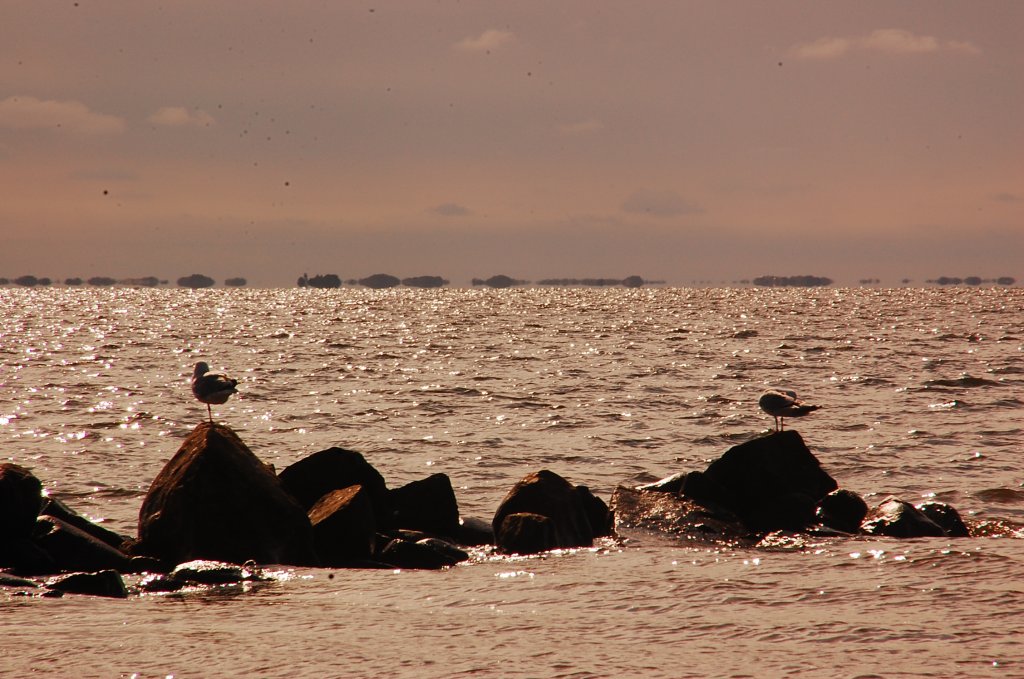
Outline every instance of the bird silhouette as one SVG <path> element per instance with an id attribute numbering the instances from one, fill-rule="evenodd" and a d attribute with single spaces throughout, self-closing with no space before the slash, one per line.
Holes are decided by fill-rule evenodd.
<path id="1" fill-rule="evenodd" d="M 192 392 L 196 399 L 207 405 L 210 422 L 213 423 L 211 404 L 224 404 L 231 395 L 237 393 L 236 386 L 238 381 L 222 374 L 210 372 L 210 368 L 206 362 L 197 362 L 191 380 Z"/>
<path id="2" fill-rule="evenodd" d="M 761 409 L 775 419 L 775 431 L 782 431 L 784 427 L 784 417 L 801 417 L 820 408 L 818 405 L 806 404 L 798 399 L 795 390 L 769 389 L 763 393 L 758 402 Z"/>

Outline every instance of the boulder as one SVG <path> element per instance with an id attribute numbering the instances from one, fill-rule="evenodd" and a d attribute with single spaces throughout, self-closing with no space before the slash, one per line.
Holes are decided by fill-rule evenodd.
<path id="1" fill-rule="evenodd" d="M 373 555 L 375 544 L 376 523 L 369 493 L 359 484 L 344 489 L 331 491 L 322 497 L 308 513 L 313 529 L 314 543 L 321 566 L 342 566 L 355 559 L 366 559 Z"/>
<path id="2" fill-rule="evenodd" d="M 152 556 L 177 563 L 197 559 L 210 559 L 241 563 L 251 559 L 258 562 L 297 565 L 316 565 L 311 525 L 305 511 L 282 487 L 272 470 L 258 459 L 231 429 L 223 425 L 204 422 L 196 427 L 154 480 L 142 504 L 139 521 L 139 541 L 133 550 L 136 554 Z"/>
<path id="3" fill-rule="evenodd" d="M 125 544 L 129 542 L 129 538 L 90 521 L 73 510 L 61 501 L 54 498 L 47 498 L 39 514 L 60 519 L 65 523 L 71 525 L 116 549 L 121 550 Z"/>
<path id="4" fill-rule="evenodd" d="M 42 484 L 28 469 L 12 463 L 1 463 L 0 468 L 0 544 L 9 539 L 25 538 L 31 535 L 38 515 L 43 505 Z"/>
<path id="5" fill-rule="evenodd" d="M 676 494 L 680 494 L 688 474 L 685 472 L 679 472 L 654 482 L 641 485 L 636 487 L 637 490 L 650 491 L 655 491 Z"/>
<path id="6" fill-rule="evenodd" d="M 53 561 L 56 567 L 51 573 L 61 571 L 91 571 L 114 570 L 126 573 L 129 569 L 129 557 L 101 540 L 62 520 L 51 516 L 40 516 L 37 520 L 35 542 Z"/>
<path id="7" fill-rule="evenodd" d="M 888 497 L 873 511 L 871 517 L 861 525 L 862 530 L 869 534 L 903 538 L 926 537 L 938 537 L 945 536 L 945 531 L 918 509 L 911 504 L 893 497 Z"/>
<path id="8" fill-rule="evenodd" d="M 500 526 L 496 530 L 497 545 L 501 551 L 511 554 L 535 554 L 561 547 L 553 520 L 546 516 L 528 512 L 517 512 L 503 515 Z"/>
<path id="9" fill-rule="evenodd" d="M 312 454 L 294 463 L 281 471 L 278 477 L 283 488 L 296 499 L 307 513 L 325 494 L 359 484 L 368 494 L 379 522 L 390 515 L 388 492 L 383 476 L 359 453 L 338 447 L 333 447 Z"/>
<path id="10" fill-rule="evenodd" d="M 602 537 L 611 536 L 614 531 L 614 517 L 607 504 L 600 498 L 592 493 L 587 486 L 577 485 L 574 491 L 579 498 L 587 514 L 593 537 Z"/>
<path id="11" fill-rule="evenodd" d="M 459 529 L 456 535 L 452 536 L 458 544 L 468 546 L 478 546 L 494 544 L 494 532 L 491 523 L 475 517 L 460 517 L 459 522 Z"/>
<path id="12" fill-rule="evenodd" d="M 550 519 L 552 535 L 548 549 L 590 546 L 595 536 L 603 534 L 606 529 L 607 516 L 601 517 L 589 498 L 590 494 L 587 489 L 580 490 L 562 477 L 548 470 L 543 470 L 528 475 L 518 482 L 509 492 L 499 506 L 492 521 L 496 543 L 502 550 L 523 553 L 519 548 L 512 549 L 513 535 L 502 535 L 506 517 L 513 514 L 533 514 Z M 541 527 L 535 519 L 520 518 L 508 527 L 526 531 L 531 535 L 543 536 L 548 529 Z M 600 524 L 596 529 L 590 520 L 593 515 Z M 518 527 L 519 523 L 528 523 L 536 525 Z M 535 544 L 543 544 L 545 538 Z"/>
<path id="13" fill-rule="evenodd" d="M 704 545 L 709 544 L 736 546 L 750 546 L 756 541 L 750 530 L 734 515 L 724 510 L 709 509 L 683 496 L 656 490 L 648 490 L 646 485 L 635 488 L 620 486 L 613 493 L 610 502 L 613 512 L 616 533 L 621 535 L 632 532 L 653 533 Z"/>
<path id="14" fill-rule="evenodd" d="M 829 528 L 846 533 L 855 533 L 859 532 L 861 524 L 866 516 L 868 509 L 866 502 L 857 494 L 847 489 L 837 489 L 825 496 L 820 502 L 816 511 L 816 515 L 821 524 Z"/>
<path id="15" fill-rule="evenodd" d="M 752 440 L 729 449 L 702 472 L 693 472 L 687 475 L 681 492 L 687 497 L 707 507 L 724 509 L 735 514 L 752 530 L 766 532 L 778 530 L 802 530 L 814 523 L 816 506 L 825 496 L 838 487 L 837 482 L 822 469 L 818 460 L 808 449 L 797 431 L 787 430 Z"/>
<path id="16" fill-rule="evenodd" d="M 47 588 L 53 591 L 118 598 L 127 598 L 128 593 L 121 575 L 113 570 L 104 570 L 99 572 L 85 573 L 74 573 L 54 578 L 46 584 Z"/>
<path id="17" fill-rule="evenodd" d="M 948 537 L 969 537 L 969 530 L 956 509 L 950 505 L 940 502 L 928 502 L 916 506 L 918 510 L 935 523 L 940 526 Z"/>
<path id="18" fill-rule="evenodd" d="M 388 499 L 393 512 L 385 525 L 389 527 L 418 530 L 437 535 L 452 537 L 460 531 L 458 503 L 450 479 L 446 474 L 438 473 L 423 479 L 411 482 L 403 486 L 390 491 Z"/>

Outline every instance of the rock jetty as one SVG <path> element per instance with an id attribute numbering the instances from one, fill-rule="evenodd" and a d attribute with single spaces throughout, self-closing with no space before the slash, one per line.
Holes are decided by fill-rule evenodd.
<path id="1" fill-rule="evenodd" d="M 360 453 L 335 446 L 312 454 L 277 472 L 259 459 L 230 427 L 205 421 L 196 427 L 153 481 L 140 508 L 137 536 L 119 535 L 85 519 L 59 501 L 43 497 L 42 484 L 27 468 L 11 463 L 0 464 L 0 587 L 38 589 L 45 597 L 76 593 L 123 598 L 136 591 L 174 591 L 186 587 L 264 580 L 261 563 L 309 567 L 441 569 L 469 560 L 472 550 L 522 555 L 591 546 L 599 539 L 627 535 L 632 531 L 653 532 L 674 540 L 754 548 L 778 534 L 841 538 L 864 534 L 896 538 L 1012 535 L 1022 527 L 999 521 L 966 523 L 952 506 L 935 502 L 914 505 L 898 498 L 887 498 L 874 508 L 829 475 L 795 430 L 772 433 L 733 447 L 702 470 L 682 472 L 653 483 L 616 489 L 609 503 L 548 469 L 531 473 L 514 484 L 489 522 L 461 515 L 451 479 L 440 472 L 395 488 Z M 123 574 L 149 574 L 128 588 Z"/>

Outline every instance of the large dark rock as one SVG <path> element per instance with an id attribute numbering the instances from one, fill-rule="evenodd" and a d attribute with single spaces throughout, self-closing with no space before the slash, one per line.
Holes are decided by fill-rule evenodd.
<path id="1" fill-rule="evenodd" d="M 911 504 L 893 497 L 888 497 L 873 511 L 869 519 L 862 524 L 862 530 L 869 534 L 903 538 L 926 537 L 941 537 L 946 535 L 944 529 Z"/>
<path id="2" fill-rule="evenodd" d="M 129 566 L 129 557 L 110 545 L 82 530 L 53 516 L 41 516 L 37 519 L 35 543 L 50 556 L 56 567 L 56 571 L 89 571 L 114 570 L 127 573 Z"/>
<path id="3" fill-rule="evenodd" d="M 819 504 L 816 511 L 816 515 L 821 524 L 829 528 L 848 533 L 857 533 L 868 511 L 867 503 L 857 494 L 847 489 L 837 489 L 824 497 Z"/>
<path id="4" fill-rule="evenodd" d="M 547 470 L 543 470 L 527 475 L 511 489 L 498 508 L 492 522 L 496 543 L 501 550 L 525 553 L 518 548 L 511 549 L 512 536 L 503 533 L 506 516 L 514 514 L 533 514 L 548 518 L 551 522 L 553 533 L 552 544 L 546 549 L 591 546 L 594 536 L 606 534 L 608 517 L 599 517 L 585 487 L 582 491 L 559 475 Z M 531 526 L 520 529 L 541 535 L 548 529 Z M 593 515 L 601 525 L 596 528 L 590 523 Z M 532 519 L 517 519 L 518 522 L 538 523 Z"/>
<path id="5" fill-rule="evenodd" d="M 257 562 L 297 565 L 316 565 L 311 525 L 305 511 L 283 488 L 271 469 L 257 458 L 229 427 L 205 422 L 195 428 L 153 482 L 140 510 L 139 541 L 133 552 L 175 562 L 197 559 L 210 559 L 241 563 L 251 559 Z"/>
<path id="6" fill-rule="evenodd" d="M 704 472 L 692 472 L 686 477 L 682 491 L 685 496 L 708 507 L 724 509 L 735 514 L 754 531 L 801 530 L 815 523 L 815 510 L 819 502 L 839 485 L 823 469 L 794 429 L 755 439 L 732 448 L 710 464 Z"/>
<path id="7" fill-rule="evenodd" d="M 325 494 L 359 484 L 368 494 L 379 522 L 383 522 L 390 514 L 387 488 L 383 477 L 360 453 L 337 447 L 333 447 L 312 454 L 294 463 L 281 471 L 278 477 L 283 487 L 308 512 Z"/>
<path id="8" fill-rule="evenodd" d="M 385 526 L 395 528 L 412 529 L 449 537 L 455 536 L 460 532 L 459 511 L 457 501 L 450 479 L 446 474 L 438 473 L 423 479 L 411 482 L 390 492 L 389 497 L 392 513 Z"/>
<path id="9" fill-rule="evenodd" d="M 320 499 L 308 513 L 313 528 L 314 542 L 321 566 L 342 566 L 354 560 L 372 557 L 375 546 L 376 522 L 368 491 L 358 484 L 344 489 L 331 491 Z"/>
<path id="10" fill-rule="evenodd" d="M 498 546 L 502 551 L 512 554 L 534 554 L 559 548 L 561 546 L 557 536 L 554 521 L 548 517 L 539 514 L 527 512 L 516 512 L 504 516 L 500 525 L 496 530 Z"/>
<path id="11" fill-rule="evenodd" d="M 0 468 L 0 546 L 5 540 L 29 537 L 33 531 L 37 517 L 43 505 L 42 484 L 28 469 L 12 463 L 1 463 Z"/>

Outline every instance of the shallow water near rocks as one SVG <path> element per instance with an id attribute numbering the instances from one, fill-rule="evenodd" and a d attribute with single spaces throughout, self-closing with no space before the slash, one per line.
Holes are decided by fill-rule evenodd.
<path id="1" fill-rule="evenodd" d="M 116 531 L 134 535 L 140 502 L 153 478 L 207 411 L 189 393 L 187 380 L 199 359 L 240 379 L 240 394 L 213 411 L 262 459 L 279 468 L 335 444 L 362 452 L 394 487 L 439 471 L 450 475 L 464 515 L 489 519 L 506 492 L 522 475 L 546 467 L 608 499 L 615 487 L 703 467 L 729 447 L 764 433 L 772 423 L 755 402 L 768 385 L 792 388 L 823 409 L 786 425 L 797 429 L 831 475 L 875 505 L 889 493 L 914 502 L 936 499 L 951 503 L 970 519 L 1024 521 L 1021 457 L 1024 426 L 1024 290 L 980 289 L 754 289 L 264 290 L 0 289 L 0 458 L 31 468 L 52 495 Z M 273 581 L 112 600 L 89 597 L 39 598 L 0 588 L 0 674 L 15 676 L 565 676 L 1024 676 L 1019 641 L 1024 633 L 1024 541 L 1016 537 L 898 540 L 871 538 L 794 542 L 757 550 L 691 545 L 660 535 L 629 532 L 621 541 L 529 558 L 501 558 L 479 550 L 471 562 L 442 572 L 276 569 Z"/>

